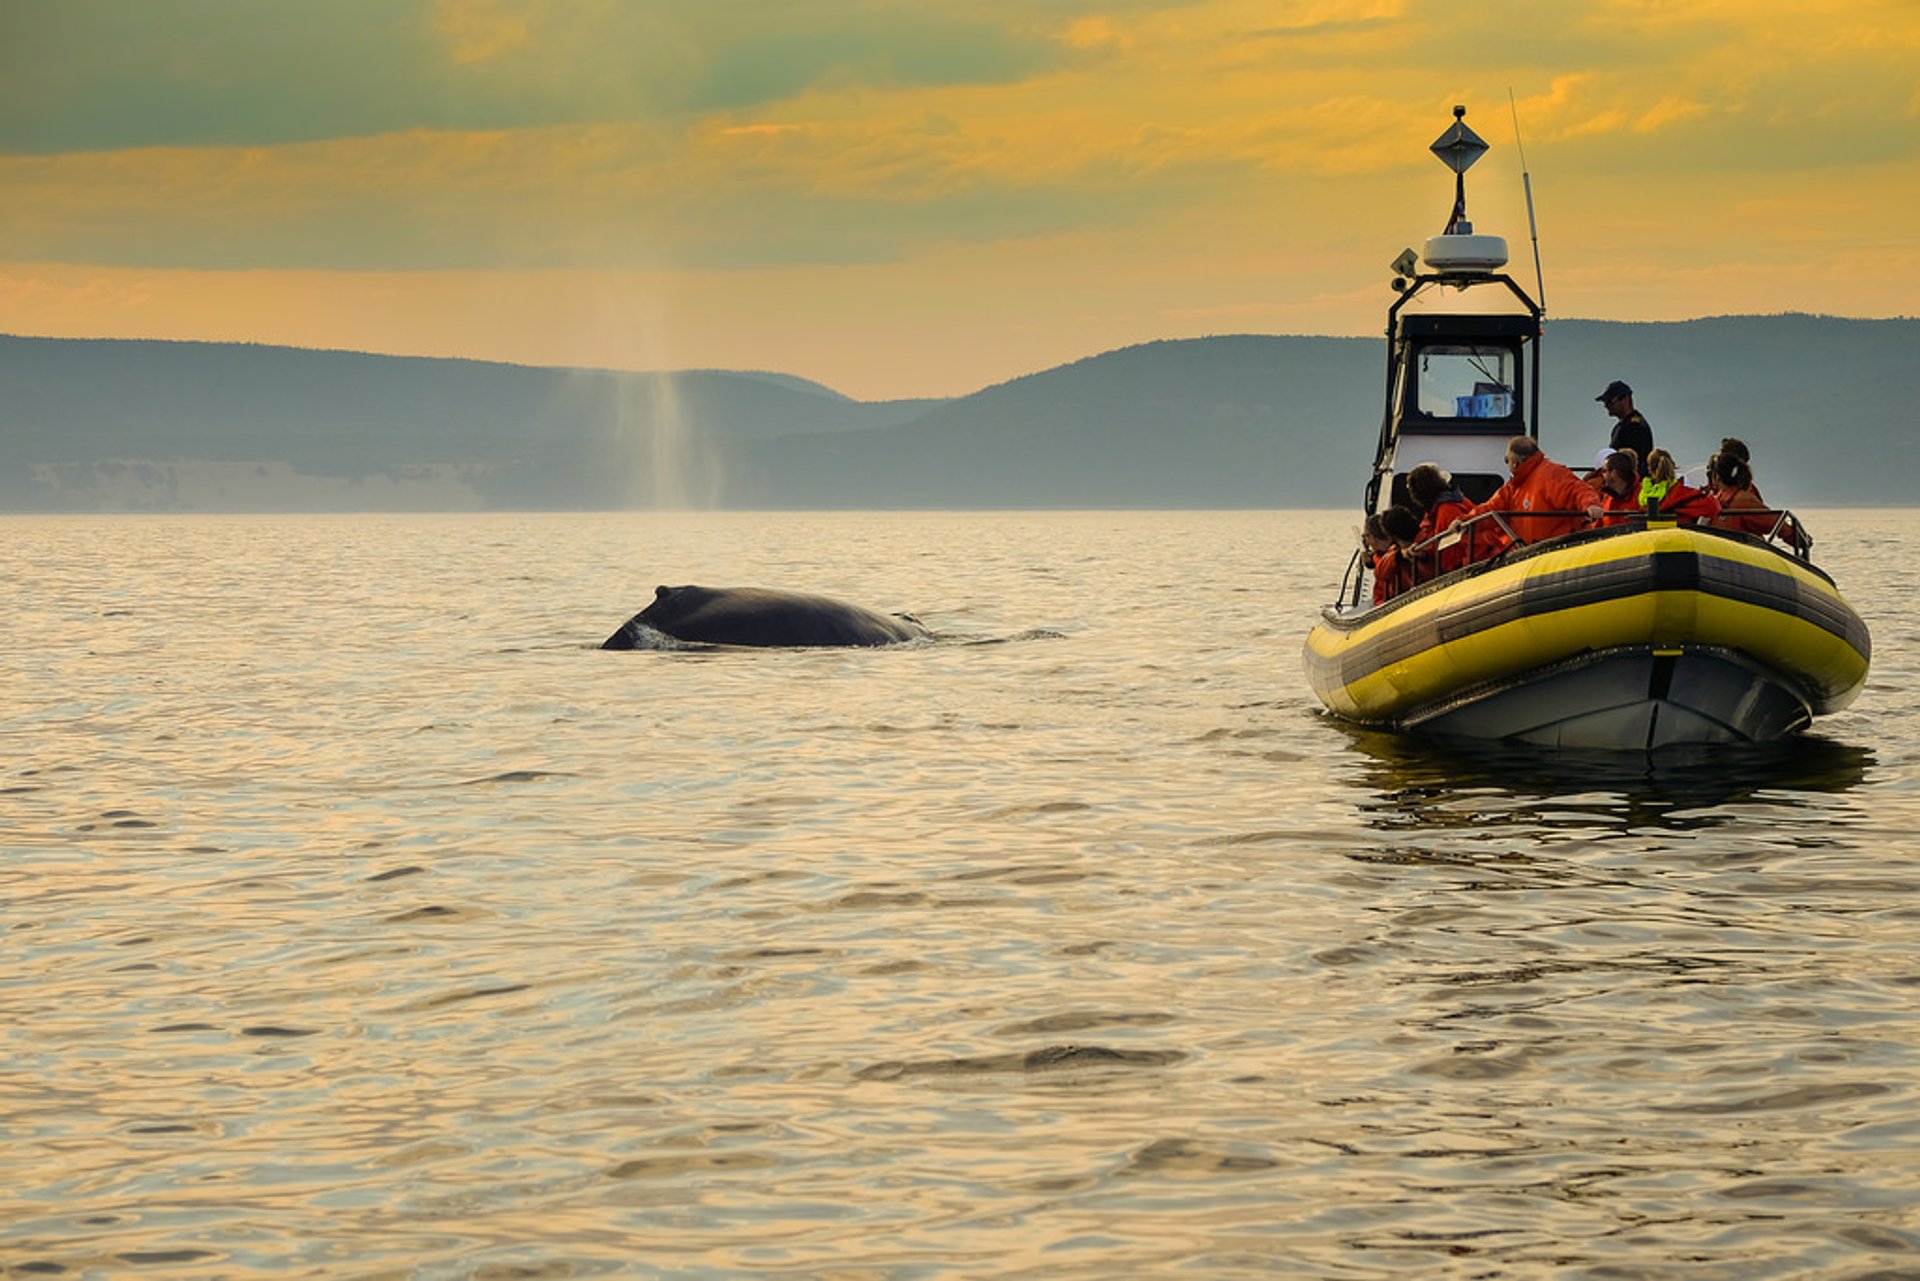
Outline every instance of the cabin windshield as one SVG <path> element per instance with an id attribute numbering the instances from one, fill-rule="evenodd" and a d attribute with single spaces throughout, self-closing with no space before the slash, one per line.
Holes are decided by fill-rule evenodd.
<path id="1" fill-rule="evenodd" d="M 1419 413 L 1437 419 L 1485 419 L 1508 418 L 1516 412 L 1514 389 L 1519 355 L 1512 347 L 1463 343 L 1432 344 L 1421 349 L 1418 362 L 1417 401 Z"/>

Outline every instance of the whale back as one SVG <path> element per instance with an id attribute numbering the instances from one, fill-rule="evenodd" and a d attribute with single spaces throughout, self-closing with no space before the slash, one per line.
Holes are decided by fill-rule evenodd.
<path id="1" fill-rule="evenodd" d="M 714 588 L 695 585 L 657 586 L 654 600 L 608 640 L 602 648 L 633 648 L 635 624 L 685 642 L 768 647 L 860 647 L 893 644 L 926 637 L 926 629 L 908 616 L 889 616 L 864 607 L 821 595 L 754 587 Z"/>

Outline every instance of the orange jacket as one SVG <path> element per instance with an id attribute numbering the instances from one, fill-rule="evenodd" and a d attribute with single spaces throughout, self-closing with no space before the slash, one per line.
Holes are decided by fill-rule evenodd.
<path id="1" fill-rule="evenodd" d="M 1644 513 L 1644 509 L 1632 495 L 1622 496 L 1603 489 L 1600 493 L 1601 504 L 1606 510 L 1599 523 L 1606 525 L 1624 524 L 1630 515 Z"/>
<path id="2" fill-rule="evenodd" d="M 1450 497 L 1441 497 L 1424 516 L 1415 539 L 1416 546 L 1444 532 L 1455 520 L 1464 518 L 1471 511 L 1471 505 L 1455 491 L 1449 491 Z M 1463 539 L 1444 549 L 1428 549 L 1417 557 L 1414 566 L 1416 581 L 1424 582 L 1438 574 L 1450 572 L 1465 563 L 1466 545 Z"/>
<path id="3" fill-rule="evenodd" d="M 1373 604 L 1378 606 L 1407 588 L 1410 576 L 1408 566 L 1402 564 L 1398 548 L 1389 548 L 1374 558 L 1374 579 Z"/>
<path id="4" fill-rule="evenodd" d="M 1509 513 L 1507 521 L 1520 541 L 1527 543 L 1542 541 L 1586 527 L 1589 522 L 1584 509 L 1600 503 L 1600 496 L 1569 469 L 1537 452 L 1517 465 L 1510 480 L 1490 497 L 1470 510 L 1469 517 L 1495 511 Z M 1481 531 L 1476 530 L 1476 545 L 1482 541 Z M 1533 513 L 1565 513 L 1556 515 L 1529 515 Z M 1488 554 L 1476 548 L 1476 557 Z"/>
<path id="5" fill-rule="evenodd" d="M 1660 500 L 1659 511 L 1664 515 L 1670 515 L 1682 524 L 1692 524 L 1704 521 L 1711 523 L 1721 512 L 1721 504 L 1713 495 L 1687 485 L 1683 482 L 1676 482 Z"/>
<path id="6" fill-rule="evenodd" d="M 1723 489 L 1717 493 L 1721 511 L 1710 523 L 1717 528 L 1734 530 L 1763 538 L 1774 531 L 1777 514 L 1741 514 L 1763 511 L 1772 512 L 1755 487 L 1744 489 Z M 1799 535 L 1790 521 L 1781 521 L 1777 535 L 1789 546 L 1799 546 L 1801 542 Z"/>

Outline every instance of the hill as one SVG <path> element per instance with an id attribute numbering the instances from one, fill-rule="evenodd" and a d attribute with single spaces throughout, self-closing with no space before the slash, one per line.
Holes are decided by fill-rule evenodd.
<path id="1" fill-rule="evenodd" d="M 790 435 L 769 438 L 739 452 L 729 481 L 738 500 L 749 506 L 1052 507 L 1212 507 L 1337 506 L 1353 501 L 1377 431 L 1381 356 L 1377 344 L 1354 339 L 1237 337 L 1150 343 L 1105 354 L 1000 385 L 943 405 L 897 427 L 820 436 Z"/>
<path id="2" fill-rule="evenodd" d="M 752 372 L 615 373 L 239 345 L 0 338 L 0 510 L 322 510 L 722 506 L 739 508 L 1344 507 L 1357 502 L 1381 415 L 1384 358 L 1379 339 L 1235 336 L 1142 344 L 1011 381 L 959 399 L 862 403 L 799 377 Z M 1770 497 L 1795 505 L 1904 505 L 1915 446 L 1905 372 L 1920 323 L 1782 315 L 1651 324 L 1551 321 L 1544 351 L 1543 438 L 1550 454 L 1582 461 L 1605 441 L 1609 422 L 1591 397 L 1613 377 L 1632 382 L 1660 441 L 1685 463 L 1702 461 L 1724 434 L 1747 439 Z"/>
<path id="3" fill-rule="evenodd" d="M 1792 314 L 1766 317 L 1724 317 L 1665 323 L 1552 322 L 1545 354 L 1543 418 L 1551 426 L 1548 445 L 1582 425 L 1588 453 L 1603 446 L 1609 421 L 1591 399 L 1613 377 L 1635 386 L 1637 403 L 1653 422 L 1657 440 L 1683 464 L 1705 461 L 1724 435 L 1740 436 L 1753 448 L 1756 472 L 1771 500 L 1800 505 L 1906 506 L 1916 501 L 1906 478 L 1920 459 L 1910 364 L 1920 338 L 1920 319 L 1860 320 Z"/>
<path id="4" fill-rule="evenodd" d="M 711 468 L 705 454 L 767 434 L 880 428 L 921 415 L 929 402 L 859 403 L 802 378 L 757 372 L 619 373 L 231 344 L 0 337 L 0 510 L 212 509 L 408 507 L 581 508 L 707 501 L 712 494 L 664 492 L 659 484 L 691 484 Z"/>

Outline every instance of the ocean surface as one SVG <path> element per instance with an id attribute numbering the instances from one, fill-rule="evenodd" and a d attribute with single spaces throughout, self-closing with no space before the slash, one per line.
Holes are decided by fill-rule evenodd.
<path id="1" fill-rule="evenodd" d="M 1920 1277 L 1920 612 L 1905 564 L 1920 540 L 1920 512 L 1812 513 L 1817 552 L 1873 628 L 1874 674 L 1859 702 L 1790 744 L 1703 756 L 1561 757 L 1422 747 L 1325 718 L 1300 677 L 1300 641 L 1345 568 L 1351 515 L 1262 513 L 696 514 L 0 518 L 0 1275 L 12 1277 L 1713 1277 Z M 940 640 L 881 651 L 600 652 L 595 646 L 665 583 L 796 587 L 920 615 Z"/>

